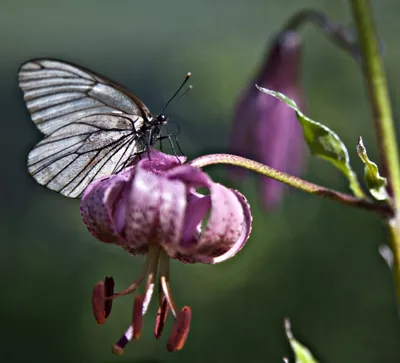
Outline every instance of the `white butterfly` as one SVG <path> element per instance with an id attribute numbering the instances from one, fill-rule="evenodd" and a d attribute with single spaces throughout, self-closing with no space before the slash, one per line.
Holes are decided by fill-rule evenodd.
<path id="1" fill-rule="evenodd" d="M 159 140 L 162 127 L 168 120 L 164 113 L 154 117 L 144 103 L 132 93 L 113 82 L 84 69 L 62 61 L 47 59 L 35 59 L 22 64 L 18 74 L 20 87 L 24 94 L 24 99 L 33 121 L 44 135 L 44 139 L 31 150 L 28 156 L 28 170 L 37 182 L 65 196 L 75 198 L 80 196 L 90 182 L 99 177 L 119 172 L 132 161 L 135 156 L 146 151 Z"/>

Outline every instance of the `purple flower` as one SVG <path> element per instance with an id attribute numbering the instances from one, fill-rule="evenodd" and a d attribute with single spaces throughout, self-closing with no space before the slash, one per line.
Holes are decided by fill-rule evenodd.
<path id="1" fill-rule="evenodd" d="M 300 64 L 301 46 L 299 36 L 294 32 L 281 32 L 275 39 L 267 54 L 266 61 L 256 76 L 238 100 L 234 113 L 233 127 L 231 135 L 231 150 L 234 154 L 254 159 L 281 171 L 294 175 L 301 174 L 303 154 L 305 145 L 301 128 L 294 111 L 281 101 L 265 94 L 256 89 L 255 85 L 281 92 L 295 101 L 302 111 L 304 111 L 302 93 L 298 79 Z M 281 183 L 266 177 L 262 177 L 261 182 L 262 200 L 267 209 L 273 208 L 279 202 L 282 197 L 285 186 Z M 244 169 L 233 168 L 233 176 L 237 178 L 243 177 Z"/>
<path id="2" fill-rule="evenodd" d="M 133 293 L 142 282 L 146 280 L 144 293 L 135 297 L 131 324 L 126 332 L 114 346 L 113 350 L 117 354 L 121 354 L 126 344 L 132 339 L 138 339 L 141 332 L 142 316 L 146 313 L 156 282 L 159 286 L 159 307 L 155 329 L 155 337 L 160 338 L 169 309 L 176 320 L 166 347 L 169 351 L 180 350 L 184 345 L 189 329 L 191 314 L 190 308 L 186 306 L 179 311 L 171 295 L 169 284 L 169 259 L 173 258 L 185 263 L 194 263 L 198 262 L 212 264 L 224 261 L 232 257 L 244 246 L 250 235 L 252 218 L 249 206 L 245 198 L 239 192 L 232 190 L 212 181 L 209 176 L 196 167 L 181 164 L 184 160 L 152 150 L 149 157 L 127 168 L 118 174 L 99 179 L 88 186 L 82 198 L 81 207 L 82 217 L 89 231 L 102 242 L 116 244 L 134 255 L 148 254 L 143 274 L 130 286 L 120 293 L 114 293 L 114 280 L 109 277 L 95 285 L 92 298 L 93 312 L 98 323 L 103 324 L 111 311 L 111 301 L 117 297 Z M 207 190 L 209 194 L 199 194 L 198 187 Z"/>

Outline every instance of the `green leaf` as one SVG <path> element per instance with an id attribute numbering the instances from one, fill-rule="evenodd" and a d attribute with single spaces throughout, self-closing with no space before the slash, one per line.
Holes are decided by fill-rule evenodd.
<path id="1" fill-rule="evenodd" d="M 380 201 L 389 199 L 389 196 L 386 188 L 387 182 L 386 178 L 380 176 L 378 166 L 368 158 L 366 149 L 360 136 L 357 148 L 357 152 L 360 158 L 365 165 L 364 168 L 364 178 L 367 186 L 371 194 L 375 199 Z"/>
<path id="2" fill-rule="evenodd" d="M 327 160 L 344 173 L 349 182 L 349 186 L 356 197 L 363 198 L 364 194 L 360 186 L 356 175 L 350 165 L 349 155 L 346 147 L 337 134 L 324 125 L 318 122 L 312 120 L 303 114 L 299 109 L 295 102 L 281 93 L 257 86 L 256 86 L 259 90 L 284 102 L 295 111 L 298 119 L 302 127 L 305 139 L 312 154 Z"/>
<path id="3" fill-rule="evenodd" d="M 293 350 L 295 355 L 296 360 L 295 363 L 318 363 L 318 362 L 313 356 L 309 349 L 300 343 L 295 339 L 291 330 L 290 322 L 289 319 L 285 319 L 285 329 L 286 335 Z M 283 360 L 288 363 L 288 361 L 287 357 Z"/>

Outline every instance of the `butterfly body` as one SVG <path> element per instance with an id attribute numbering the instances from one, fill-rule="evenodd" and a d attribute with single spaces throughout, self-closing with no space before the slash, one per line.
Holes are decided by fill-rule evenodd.
<path id="1" fill-rule="evenodd" d="M 35 59 L 23 64 L 18 73 L 20 86 L 24 94 L 24 99 L 33 122 L 44 135 L 44 139 L 34 146 L 28 156 L 28 170 L 39 183 L 66 196 L 75 198 L 80 196 L 88 184 L 96 178 L 116 173 L 131 163 L 135 156 L 145 152 L 159 140 L 162 126 L 167 123 L 168 118 L 162 114 L 155 117 L 138 97 L 121 86 L 92 72 L 63 61 L 47 59 Z"/>

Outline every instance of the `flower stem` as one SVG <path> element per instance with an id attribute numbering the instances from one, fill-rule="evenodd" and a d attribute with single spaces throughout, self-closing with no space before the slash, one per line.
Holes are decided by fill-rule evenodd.
<path id="1" fill-rule="evenodd" d="M 396 203 L 397 210 L 400 210 L 400 171 L 396 137 L 385 74 L 379 52 L 377 39 L 375 33 L 375 29 L 368 0 L 351 0 L 353 14 L 357 28 L 359 41 L 363 52 L 365 80 L 368 87 L 378 140 L 383 173 L 388 179 L 393 198 Z"/>
<path id="2" fill-rule="evenodd" d="M 394 271 L 396 278 L 396 284 L 399 314 L 400 314 L 400 218 L 399 214 L 400 208 L 400 170 L 396 136 L 385 73 L 379 51 L 379 46 L 377 38 L 370 5 L 369 0 L 350 0 L 353 16 L 357 30 L 359 43 L 362 51 L 365 80 L 367 84 L 374 118 L 379 147 L 381 164 L 383 169 L 383 174 L 388 180 L 389 192 L 392 198 L 393 208 L 395 212 L 388 224 L 392 248 L 394 255 Z"/>
<path id="3" fill-rule="evenodd" d="M 296 30 L 307 22 L 310 22 L 321 29 L 330 40 L 343 49 L 348 52 L 358 61 L 360 57 L 360 52 L 357 44 L 352 37 L 349 30 L 342 26 L 334 23 L 323 13 L 319 11 L 311 9 L 305 9 L 299 11 L 292 16 L 287 23 L 284 28 L 285 31 L 291 31 Z"/>
<path id="4" fill-rule="evenodd" d="M 312 194 L 323 196 L 340 202 L 344 204 L 372 211 L 386 217 L 392 216 L 392 211 L 389 205 L 379 204 L 366 199 L 360 199 L 348 194 L 343 193 L 315 184 L 277 170 L 273 168 L 252 160 L 237 156 L 228 154 L 212 154 L 210 155 L 205 155 L 191 161 L 189 164 L 198 168 L 214 164 L 228 164 L 243 167 L 281 182 L 290 186 Z"/>
<path id="5" fill-rule="evenodd" d="M 388 227 L 390 235 L 390 240 L 394 258 L 393 265 L 393 271 L 395 275 L 395 284 L 398 306 L 398 314 L 400 317 L 400 226 L 399 219 L 398 216 L 395 220 L 394 218 L 388 223 Z"/>

